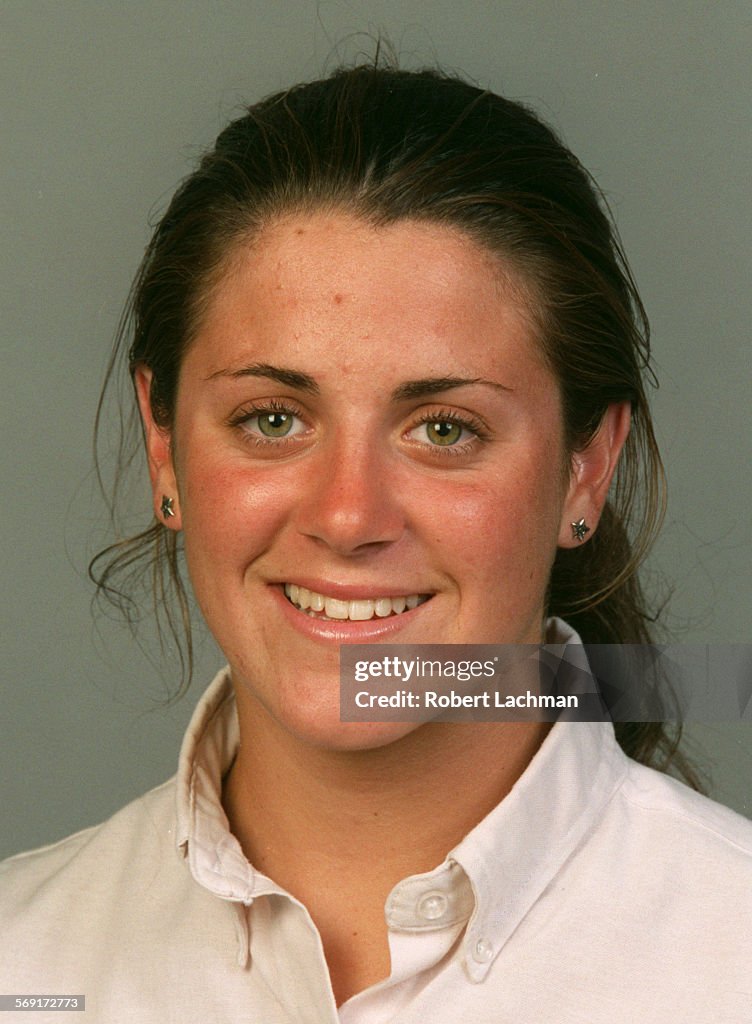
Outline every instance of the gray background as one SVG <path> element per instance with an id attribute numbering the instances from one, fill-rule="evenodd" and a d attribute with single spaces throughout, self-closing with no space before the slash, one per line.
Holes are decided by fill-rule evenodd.
<path id="1" fill-rule="evenodd" d="M 206 643 L 192 693 L 174 709 L 154 709 L 172 669 L 152 665 L 115 621 L 92 622 L 85 563 L 106 534 L 105 513 L 91 482 L 91 425 L 99 387 L 121 307 L 148 236 L 148 223 L 193 161 L 242 102 L 321 72 L 327 64 L 374 46 L 356 33 L 386 31 L 408 67 L 438 61 L 536 107 L 560 132 L 607 191 L 651 319 L 661 387 L 654 404 L 671 487 L 667 525 L 651 564 L 651 579 L 674 585 L 668 621 L 675 641 L 750 641 L 750 289 L 750 66 L 752 10 L 748 2 L 554 0 L 550 2 L 373 0 L 284 0 L 175 0 L 0 0 L 0 102 L 2 106 L 2 395 L 3 585 L 0 594 L 3 666 L 0 741 L 1 855 L 49 841 L 98 820 L 174 771 L 181 728 L 219 656 Z M 752 816 L 750 725 L 694 728 L 715 770 L 715 795 Z"/>

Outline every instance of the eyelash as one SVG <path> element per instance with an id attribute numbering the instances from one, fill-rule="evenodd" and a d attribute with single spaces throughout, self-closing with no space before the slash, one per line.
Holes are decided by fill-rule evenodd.
<path id="1" fill-rule="evenodd" d="M 255 445 L 265 447 L 270 445 L 279 447 L 295 443 L 305 435 L 305 431 L 288 436 L 274 437 L 265 437 L 243 428 L 252 420 L 267 415 L 275 413 L 291 415 L 304 422 L 304 418 L 300 410 L 289 401 L 283 402 L 273 399 L 261 403 L 254 403 L 242 409 L 228 421 L 230 426 L 240 428 L 246 440 Z"/>
<path id="2" fill-rule="evenodd" d="M 424 442 L 414 442 L 433 456 L 441 457 L 467 454 L 477 441 L 485 442 L 491 438 L 483 422 L 468 413 L 461 415 L 455 411 L 447 409 L 435 409 L 424 412 L 404 433 L 403 437 L 423 425 L 438 423 L 448 423 L 455 424 L 471 432 L 474 436 L 467 440 L 451 445 L 434 445 Z M 265 447 L 270 446 L 281 447 L 294 444 L 303 438 L 308 431 L 303 431 L 290 436 L 266 437 L 251 432 L 244 428 L 251 420 L 274 413 L 291 415 L 305 423 L 304 415 L 292 402 L 272 399 L 261 403 L 253 403 L 241 410 L 228 421 L 228 425 L 234 428 L 240 428 L 246 440 L 255 445 Z"/>
<path id="3" fill-rule="evenodd" d="M 418 443 L 430 453 L 439 457 L 448 456 L 459 456 L 468 453 L 475 445 L 477 441 L 486 441 L 490 439 L 489 434 L 484 424 L 477 418 L 467 413 L 461 415 L 452 410 L 445 409 L 427 410 L 421 414 L 417 422 L 410 427 L 408 433 L 423 425 L 438 423 L 451 423 L 471 432 L 475 436 L 462 442 L 446 446 Z"/>

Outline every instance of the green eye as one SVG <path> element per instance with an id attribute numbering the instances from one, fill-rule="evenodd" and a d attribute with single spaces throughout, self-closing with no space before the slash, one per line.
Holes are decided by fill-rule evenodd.
<path id="1" fill-rule="evenodd" d="M 257 415 L 256 419 L 260 433 L 267 437 L 274 438 L 278 438 L 288 435 L 292 429 L 294 422 L 294 416 L 289 413 L 273 411 Z"/>
<path id="2" fill-rule="evenodd" d="M 259 444 L 270 444 L 277 441 L 282 446 L 296 439 L 301 439 L 308 431 L 306 423 L 297 411 L 284 405 L 271 402 L 241 410 L 234 419 L 229 421 L 229 425 L 238 429 L 244 435 Z"/>
<path id="3" fill-rule="evenodd" d="M 463 427 L 458 423 L 446 420 L 427 422 L 425 425 L 426 435 L 431 443 L 440 446 L 451 446 L 457 443 L 461 439 L 463 432 Z"/>

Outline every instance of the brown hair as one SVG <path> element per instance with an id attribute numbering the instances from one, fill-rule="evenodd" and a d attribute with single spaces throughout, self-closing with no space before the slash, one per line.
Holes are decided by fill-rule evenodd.
<path id="1" fill-rule="evenodd" d="M 522 105 L 433 70 L 413 72 L 371 65 L 338 70 L 326 79 L 300 85 L 259 102 L 230 124 L 176 193 L 154 233 L 134 284 L 114 360 L 132 335 L 128 356 L 130 370 L 143 363 L 153 371 L 151 402 L 158 423 L 171 423 L 181 360 L 196 331 L 203 308 L 234 244 L 285 211 L 343 208 L 378 226 L 407 218 L 454 226 L 506 260 L 534 290 L 542 347 L 561 387 L 567 441 L 573 452 L 593 436 L 610 402 L 629 401 L 634 421 L 598 530 L 584 546 L 558 551 L 550 583 L 548 612 L 566 619 L 587 643 L 650 643 L 654 618 L 647 609 L 636 573 L 659 527 L 663 509 L 663 475 L 645 392 L 645 379 L 650 377 L 648 323 L 600 191 L 576 158 L 541 120 Z M 164 617 L 175 640 L 186 629 L 185 677 L 192 669 L 188 601 L 180 573 L 177 535 L 156 522 L 137 536 L 116 543 L 94 559 L 90 570 L 100 593 L 120 606 L 133 622 L 136 606 L 127 594 L 135 578 L 150 570 L 156 615 Z M 617 737 L 625 751 L 638 760 L 694 778 L 661 722 L 616 724 Z M 177 597 L 180 619 L 171 610 L 170 595 Z"/>

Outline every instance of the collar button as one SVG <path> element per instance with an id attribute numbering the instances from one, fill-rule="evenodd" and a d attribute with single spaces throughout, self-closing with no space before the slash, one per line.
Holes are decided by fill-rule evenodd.
<path id="1" fill-rule="evenodd" d="M 417 910 L 418 915 L 425 920 L 430 921 L 437 921 L 444 917 L 448 909 L 448 901 L 446 896 L 440 892 L 433 891 L 423 895 L 418 903 Z"/>
<path id="2" fill-rule="evenodd" d="M 475 942 L 472 952 L 472 959 L 477 963 L 482 964 L 486 964 L 490 962 L 494 955 L 493 945 L 485 938 L 481 938 Z"/>

